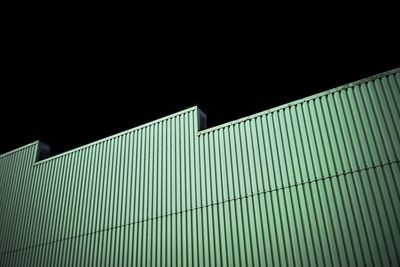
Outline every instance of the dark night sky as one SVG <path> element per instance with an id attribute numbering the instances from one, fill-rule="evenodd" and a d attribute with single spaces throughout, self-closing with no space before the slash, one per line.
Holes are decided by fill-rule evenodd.
<path id="1" fill-rule="evenodd" d="M 362 35 L 330 31 L 305 33 L 302 29 L 287 29 L 241 27 L 237 25 L 209 27 L 205 30 L 200 27 L 181 27 L 177 30 L 171 26 L 160 25 L 153 27 L 121 28 L 105 24 L 83 23 L 78 26 L 59 23 L 55 26 L 47 21 L 42 23 L 24 24 L 12 28 L 6 35 L 5 48 L 2 52 L 2 70 L 1 141 L 0 154 L 39 139 L 51 145 L 54 154 L 94 141 L 197 104 L 206 112 L 209 126 L 213 126 L 257 112 L 400 66 L 397 53 L 399 47 L 389 38 L 382 45 L 382 37 Z"/>

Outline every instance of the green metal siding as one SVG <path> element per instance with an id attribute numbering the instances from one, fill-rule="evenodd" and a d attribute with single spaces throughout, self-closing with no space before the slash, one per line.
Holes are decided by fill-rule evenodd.
<path id="1" fill-rule="evenodd" d="M 199 131 L 199 117 L 202 113 L 197 106 L 144 125 L 50 158 L 35 162 L 40 143 L 36 142 L 0 156 L 0 266 L 74 266 L 78 265 L 191 266 L 269 266 L 321 266 L 400 265 L 400 121 L 400 69 L 388 72 L 213 128 Z"/>

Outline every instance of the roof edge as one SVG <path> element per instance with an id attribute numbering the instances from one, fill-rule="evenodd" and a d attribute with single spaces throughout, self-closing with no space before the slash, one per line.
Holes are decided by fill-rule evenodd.
<path id="1" fill-rule="evenodd" d="M 329 89 L 319 93 L 315 94 L 283 104 L 263 111 L 259 112 L 231 121 L 202 130 L 197 132 L 197 135 L 207 134 L 207 133 L 245 121 L 264 115 L 292 106 L 296 105 L 327 95 L 358 85 L 365 83 L 387 76 L 400 72 L 400 67 L 391 70 L 370 76 L 365 78 L 336 87 L 332 89 Z"/>
<path id="2" fill-rule="evenodd" d="M 20 150 L 24 149 L 30 146 L 37 145 L 39 145 L 40 141 L 38 140 L 33 142 L 32 142 L 22 146 L 9 151 L 2 154 L 0 154 L 0 158 L 4 157 L 19 151 Z"/>
<path id="3" fill-rule="evenodd" d="M 126 130 L 103 138 L 86 144 L 58 154 L 39 160 L 37 160 L 33 165 L 37 165 L 56 158 L 83 149 L 97 144 L 117 137 L 128 133 L 136 131 L 149 126 L 160 122 L 180 115 L 191 111 L 196 111 L 200 110 L 197 106 L 193 106 L 191 107 L 171 114 L 143 124 L 137 126 Z"/>

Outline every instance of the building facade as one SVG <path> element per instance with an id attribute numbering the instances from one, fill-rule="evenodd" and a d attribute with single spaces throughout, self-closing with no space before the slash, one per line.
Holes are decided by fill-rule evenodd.
<path id="1" fill-rule="evenodd" d="M 46 149 L 39 141 L 0 155 L 0 266 L 7 266 L 302 266 L 400 266 L 400 68 L 384 73 L 209 129 L 203 129 L 205 116 L 198 107 L 194 107 L 61 154 L 46 158 L 42 156 Z"/>

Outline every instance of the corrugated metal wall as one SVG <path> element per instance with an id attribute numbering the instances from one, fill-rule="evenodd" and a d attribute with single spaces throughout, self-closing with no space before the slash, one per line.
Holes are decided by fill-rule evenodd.
<path id="1" fill-rule="evenodd" d="M 400 247 L 400 70 L 392 71 L 210 129 L 198 131 L 200 110 L 191 108 L 142 126 L 45 160 L 34 163 L 39 143 L 34 143 L 0 156 L 0 265 L 5 266 L 74 266 L 78 265 L 191 266 L 263 266 L 267 265 L 298 266 L 323 266 L 400 265 Z"/>

